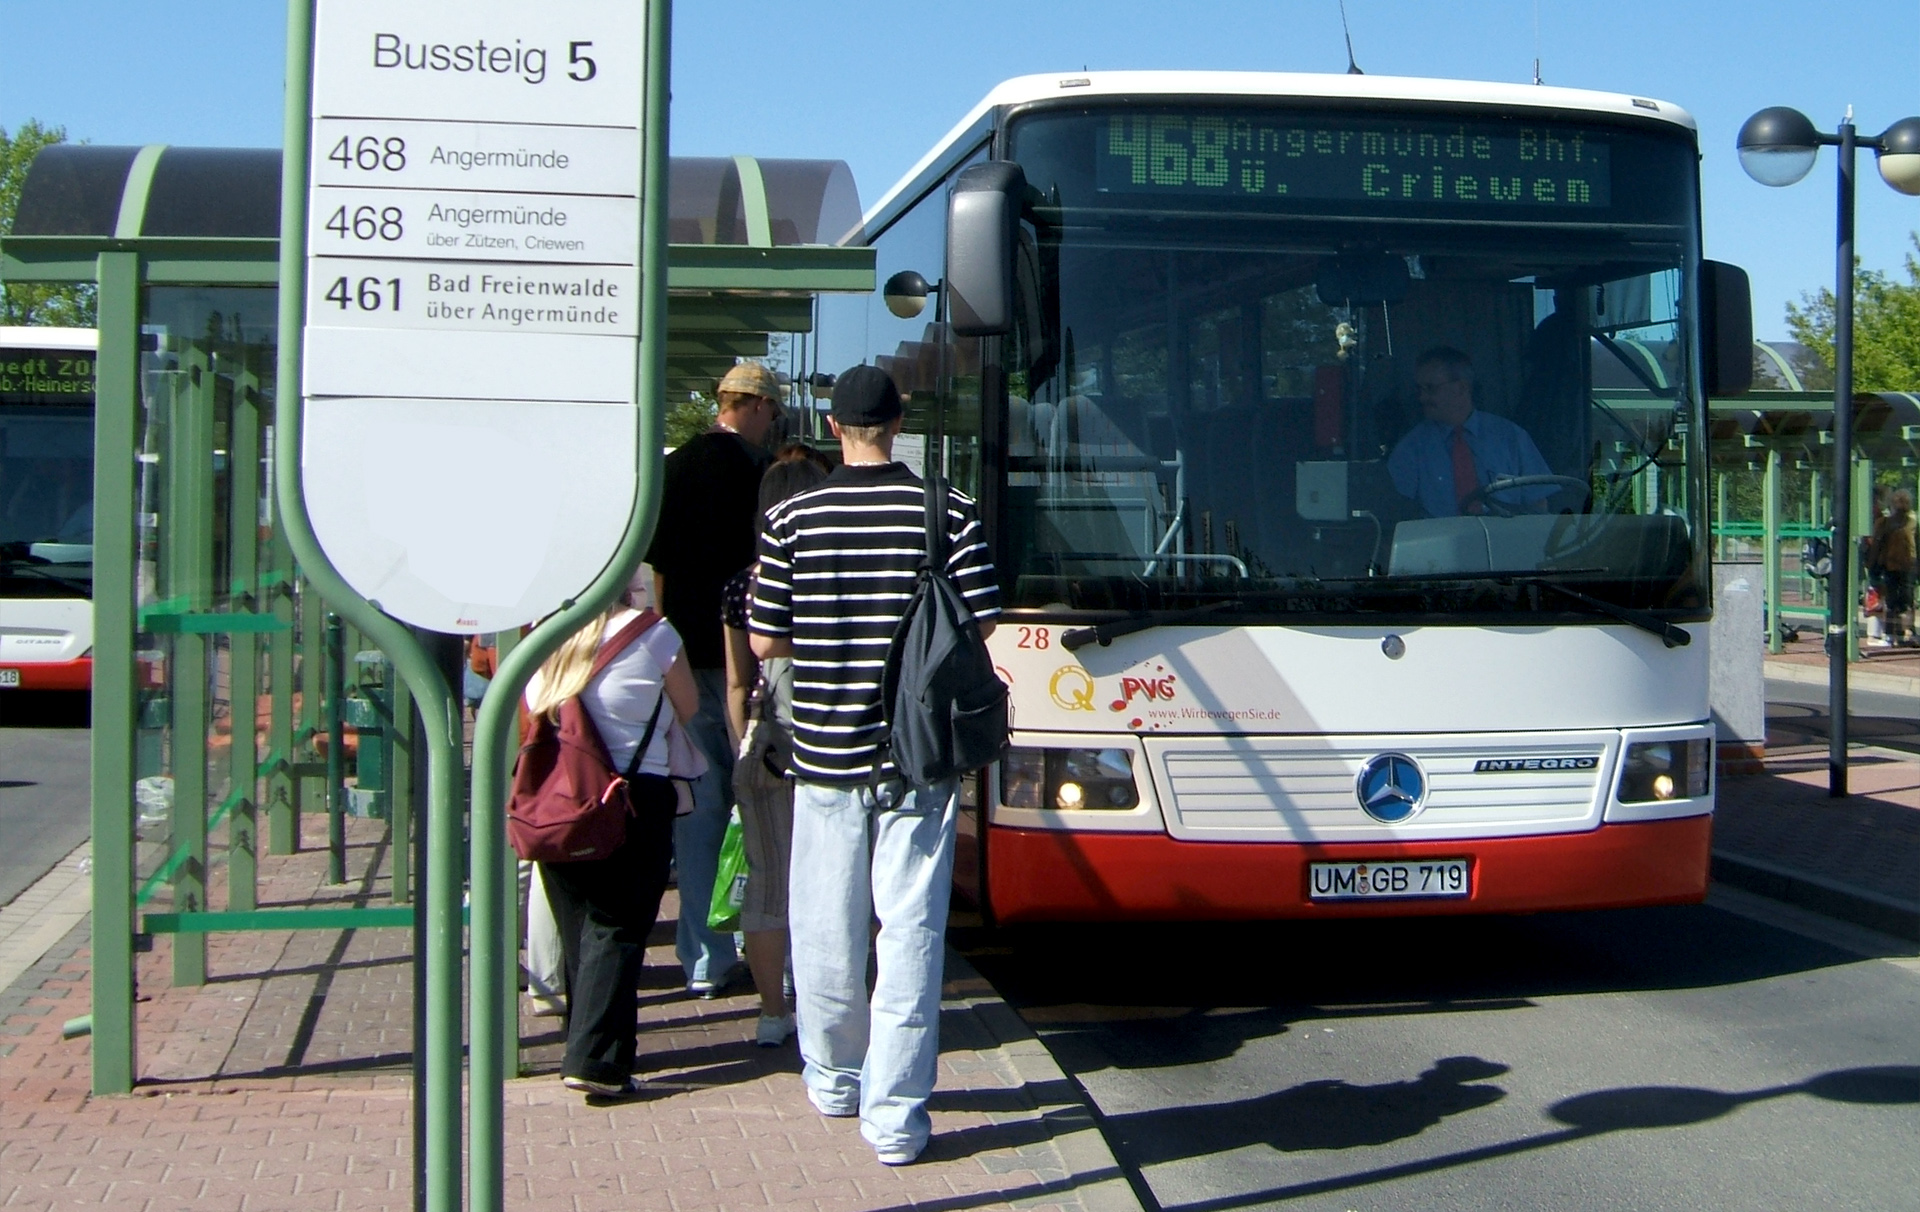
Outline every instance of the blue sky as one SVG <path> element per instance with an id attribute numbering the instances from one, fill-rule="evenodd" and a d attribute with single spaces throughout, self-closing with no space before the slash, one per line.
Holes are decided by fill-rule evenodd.
<path id="1" fill-rule="evenodd" d="M 950 4 L 748 0 L 698 0 L 676 8 L 674 152 L 836 158 L 851 164 L 864 202 L 873 201 L 999 79 L 1031 72 L 1132 68 L 1340 71 L 1346 64 L 1336 0 L 972 0 Z M 1867 0 L 1830 10 L 1806 0 L 1690 0 L 1610 5 L 1544 0 L 1348 0 L 1356 57 L 1369 73 L 1529 81 L 1537 45 L 1547 83 L 1647 95 L 1689 108 L 1701 124 L 1707 255 L 1745 265 L 1754 278 L 1756 332 L 1764 337 L 1784 336 L 1783 305 L 1833 278 L 1834 153 L 1797 187 L 1767 190 L 1743 176 L 1731 145 L 1742 120 L 1767 104 L 1793 104 L 1830 130 L 1850 103 L 1868 134 L 1920 109 L 1920 2 Z M 284 5 L 272 0 L 0 0 L 0 127 L 34 117 L 96 142 L 268 147 L 280 142 Z M 1862 160 L 1858 248 L 1867 265 L 1897 271 L 1920 219 L 1920 200 L 1896 195 L 1877 180 L 1870 155 Z"/>

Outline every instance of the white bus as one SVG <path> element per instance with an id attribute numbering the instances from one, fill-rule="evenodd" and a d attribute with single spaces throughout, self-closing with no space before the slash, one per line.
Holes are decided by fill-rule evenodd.
<path id="1" fill-rule="evenodd" d="M 1013 698 L 1013 749 L 968 788 L 956 882 L 993 920 L 1206 919 L 1529 911 L 1698 901 L 1707 889 L 1714 775 L 1708 696 L 1710 591 L 1704 400 L 1746 389 L 1751 328 L 1745 274 L 1701 259 L 1696 126 L 1667 101 L 1542 87 L 1377 77 L 1181 72 L 1095 73 L 1017 78 L 994 89 L 866 217 L 858 239 L 876 248 L 882 297 L 821 305 L 820 365 L 872 361 L 910 393 L 907 441 L 981 501 L 1007 611 L 990 643 Z"/>
<path id="2" fill-rule="evenodd" d="M 92 516 L 96 330 L 0 326 L 0 689 L 87 690 L 91 685 L 92 615 Z"/>

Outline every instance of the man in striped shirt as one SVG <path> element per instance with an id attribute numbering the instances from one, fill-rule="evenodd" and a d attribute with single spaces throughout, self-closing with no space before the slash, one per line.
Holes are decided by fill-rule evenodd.
<path id="1" fill-rule="evenodd" d="M 926 555 L 924 486 L 891 452 L 903 416 L 899 392 L 886 372 L 861 364 L 834 383 L 830 425 L 842 444 L 843 464 L 821 485 L 770 510 L 762 535 L 750 627 L 758 656 L 793 655 L 795 816 L 788 903 L 800 1043 L 809 1098 L 823 1115 L 861 1117 L 863 1134 L 885 1165 L 905 1165 L 920 1156 L 931 1130 L 926 1104 L 935 1080 L 945 929 L 953 858 L 957 779 L 922 788 L 905 783 L 880 751 L 886 733 L 879 689 L 887 652 Z M 999 610 L 994 573 L 973 501 L 950 489 L 945 514 L 950 554 L 945 571 L 986 633 Z M 866 985 L 869 922 L 879 918 L 877 980 L 869 1002 Z"/>

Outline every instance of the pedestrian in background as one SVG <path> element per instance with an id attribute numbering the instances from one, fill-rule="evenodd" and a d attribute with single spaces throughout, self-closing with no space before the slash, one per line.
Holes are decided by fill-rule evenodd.
<path id="1" fill-rule="evenodd" d="M 639 1091 L 631 1076 L 637 1045 L 637 995 L 646 939 L 659 910 L 669 874 L 676 796 L 669 780 L 672 721 L 689 721 L 698 712 L 698 693 L 677 633 L 671 623 L 624 603 L 602 612 L 562 644 L 532 678 L 525 696 L 530 714 L 555 713 L 564 701 L 577 695 L 606 749 L 613 771 L 634 770 L 626 792 L 632 809 L 623 843 L 605 859 L 540 864 L 540 874 L 560 934 L 567 988 L 567 1042 L 562 1071 L 566 1086 L 597 1098 L 623 1098 Z M 593 670 L 604 644 L 626 640 L 597 673 Z"/>
<path id="2" fill-rule="evenodd" d="M 769 456 L 765 446 L 781 415 L 778 384 L 772 372 L 758 362 L 742 362 L 726 373 L 717 386 L 718 412 L 714 426 L 667 456 L 659 518 L 647 561 L 655 571 L 656 602 L 681 636 L 698 695 L 698 712 L 688 725 L 688 734 L 706 758 L 710 770 L 693 784 L 693 809 L 674 824 L 674 839 L 680 906 L 676 945 L 690 994 L 715 997 L 737 974 L 738 956 L 732 935 L 709 929 L 707 916 L 718 858 L 729 816 L 734 751 L 728 735 L 721 609 L 722 587 L 752 561 L 759 524 L 758 487 Z"/>
<path id="3" fill-rule="evenodd" d="M 1870 563 L 1881 570 L 1882 598 L 1887 638 L 1893 644 L 1905 647 L 1920 647 L 1913 630 L 1914 590 L 1916 555 L 1916 523 L 1913 511 L 1913 494 L 1905 488 L 1891 493 L 1888 512 L 1876 519 L 1869 545 Z"/>
<path id="4" fill-rule="evenodd" d="M 931 1126 L 926 1104 L 935 1082 L 945 930 L 953 859 L 956 778 L 930 786 L 908 785 L 878 753 L 886 732 L 879 685 L 891 639 L 910 601 L 926 548 L 924 487 L 891 453 L 903 416 L 898 388 L 884 371 L 861 364 L 841 374 L 832 387 L 831 428 L 842 444 L 843 463 L 819 486 L 773 508 L 760 541 L 760 569 L 750 613 L 753 652 L 764 659 L 789 655 L 793 661 L 793 766 L 796 774 L 789 908 L 800 1047 L 808 1098 L 824 1116 L 860 1116 L 863 1135 L 884 1165 L 910 1164 L 925 1149 Z M 999 610 L 997 587 L 973 501 L 950 489 L 945 515 L 950 555 L 945 570 L 986 633 Z M 871 996 L 866 981 L 870 939 L 878 959 Z"/>
<path id="5" fill-rule="evenodd" d="M 741 816 L 748 870 L 741 920 L 747 959 L 761 1003 L 754 1040 L 762 1047 L 778 1047 L 792 1035 L 796 1026 L 786 991 L 788 940 L 788 883 L 793 815 L 793 785 L 791 776 L 793 675 L 790 657 L 772 657 L 761 663 L 750 650 L 748 613 L 755 567 L 748 568 L 728 582 L 723 600 L 726 647 L 729 723 L 738 755 L 734 775 L 734 794 Z M 814 448 L 797 444 L 783 449 L 762 478 L 759 497 L 762 513 L 825 480 L 832 465 Z"/>

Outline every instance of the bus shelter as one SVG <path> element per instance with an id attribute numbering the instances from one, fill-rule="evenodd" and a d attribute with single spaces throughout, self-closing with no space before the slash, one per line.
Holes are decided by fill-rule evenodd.
<path id="1" fill-rule="evenodd" d="M 1710 402 L 1710 451 L 1714 481 L 1716 559 L 1739 559 L 1756 545 L 1765 576 L 1769 652 L 1780 652 L 1792 622 L 1823 627 L 1829 616 L 1832 574 L 1819 572 L 1804 553 L 1825 549 L 1832 536 L 1831 501 L 1833 399 L 1830 392 L 1756 390 L 1738 400 Z M 1901 392 L 1858 393 L 1852 401 L 1854 445 L 1849 491 L 1854 535 L 1866 536 L 1873 525 L 1874 487 L 1890 470 L 1899 484 L 1914 485 L 1920 470 L 1920 395 Z M 1825 556 L 1846 580 L 1845 603 L 1858 602 L 1865 582 L 1860 550 Z M 1860 640 L 1857 610 L 1844 610 L 1848 659 L 1859 660 Z"/>
<path id="2" fill-rule="evenodd" d="M 93 283 L 98 291 L 92 562 L 94 629 L 91 765 L 93 1008 L 70 1029 L 91 1032 L 94 1092 L 126 1092 L 136 1078 L 134 952 L 168 937 L 173 984 L 205 982 L 210 932 L 397 927 L 412 925 L 412 705 L 382 656 L 333 616 L 294 563 L 274 510 L 270 451 L 276 364 L 281 163 L 278 150 L 57 145 L 41 150 L 27 175 L 11 234 L 0 240 L 0 282 Z M 667 390 L 705 393 L 738 358 L 767 356 L 769 334 L 785 333 L 795 391 L 803 394 L 818 294 L 874 289 L 874 252 L 836 244 L 861 218 L 851 174 L 841 162 L 727 158 L 671 162 Z M 257 893 L 261 857 L 299 848 L 303 812 L 327 809 L 331 875 L 342 878 L 343 818 L 349 811 L 388 818 L 391 876 L 378 890 L 322 905 L 261 907 Z"/>

